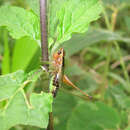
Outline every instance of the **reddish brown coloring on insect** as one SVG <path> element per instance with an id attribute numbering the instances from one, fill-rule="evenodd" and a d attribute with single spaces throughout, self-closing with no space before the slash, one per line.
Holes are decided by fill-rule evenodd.
<path id="1" fill-rule="evenodd" d="M 57 52 L 53 54 L 53 64 L 54 72 L 53 73 L 54 77 L 53 82 L 53 86 L 55 86 L 54 90 L 52 92 L 53 96 L 56 97 L 56 95 L 60 86 L 61 82 L 62 83 L 64 72 L 64 59 L 65 53 L 63 48 L 60 48 Z"/>
<path id="2" fill-rule="evenodd" d="M 52 92 L 53 96 L 56 97 L 56 95 L 60 86 L 61 83 L 63 82 L 68 85 L 79 91 L 84 95 L 90 98 L 92 97 L 90 96 L 81 90 L 70 81 L 66 75 L 64 75 L 64 59 L 65 53 L 63 48 L 60 48 L 57 52 L 53 54 L 53 65 L 54 69 L 53 76 L 54 74 L 53 84 L 55 87 L 53 91 Z"/>

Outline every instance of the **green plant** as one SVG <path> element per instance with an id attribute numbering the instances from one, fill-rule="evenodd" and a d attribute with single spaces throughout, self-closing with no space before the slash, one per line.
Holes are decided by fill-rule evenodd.
<path id="1" fill-rule="evenodd" d="M 10 53 L 9 48 L 7 31 L 4 31 L 4 48 L 5 46 L 4 55 L 4 59 L 2 63 L 2 73 L 7 75 L 0 76 L 0 109 L 1 107 L 0 116 L 0 129 L 3 130 L 9 129 L 13 126 L 20 124 L 38 126 L 36 127 L 46 128 L 48 124 L 48 115 L 52 110 L 52 102 L 53 98 L 51 93 L 42 92 L 39 94 L 33 92 L 28 94 L 29 89 L 33 86 L 38 79 L 41 74 L 41 71 L 36 74 L 32 72 L 33 69 L 37 69 L 39 67 L 39 58 L 40 54 L 38 52 L 40 49 L 39 43 L 40 39 L 40 23 L 38 0 L 32 1 L 33 0 L 28 0 L 28 2 L 32 8 L 33 12 L 25 10 L 25 9 L 18 7 L 6 5 L 0 7 L 0 15 L 1 17 L 0 22 L 0 26 L 4 26 L 8 30 L 11 37 L 16 40 L 15 46 L 14 48 L 12 57 L 10 57 Z M 65 41 L 70 39 L 73 32 L 83 33 L 87 30 L 90 22 L 98 18 L 102 8 L 100 3 L 96 0 L 88 1 L 71 0 L 67 1 L 62 0 L 62 2 L 55 0 L 48 3 L 49 7 L 48 16 L 49 23 L 48 21 L 49 31 L 48 35 L 49 41 L 49 51 L 51 55 L 57 47 Z M 37 7 L 35 7 L 35 3 L 37 3 Z M 36 62 L 38 62 L 37 64 L 33 65 Z M 77 8 L 74 7 L 77 6 Z"/>
<path id="2" fill-rule="evenodd" d="M 102 4 L 97 0 L 49 0 L 48 13 L 48 43 L 49 59 L 54 52 L 60 47 L 64 47 L 66 54 L 66 63 L 65 74 L 69 76 L 78 87 L 93 96 L 93 100 L 88 101 L 78 92 L 66 87 L 61 87 L 56 98 L 54 100 L 50 92 L 48 94 L 48 83 L 50 79 L 47 73 L 39 69 L 41 65 L 40 60 L 41 60 L 40 23 L 39 0 L 28 0 L 21 2 L 18 0 L 8 1 L 8 4 L 0 7 L 0 33 L 0 68 L 1 72 L 0 81 L 0 130 L 5 130 L 10 128 L 12 130 L 35 130 L 46 129 L 49 122 L 49 113 L 53 111 L 54 123 L 54 129 L 59 130 L 125 130 L 129 130 L 130 126 L 129 114 L 130 104 L 129 57 L 130 40 L 129 36 L 130 32 L 129 26 L 130 22 L 129 16 L 130 0 L 102 0 Z M 99 21 L 93 22 L 90 27 L 90 22 L 97 20 L 102 10 L 103 14 Z M 10 3 L 24 7 L 22 8 L 10 5 Z M 2 0 L 0 4 L 6 3 Z"/>

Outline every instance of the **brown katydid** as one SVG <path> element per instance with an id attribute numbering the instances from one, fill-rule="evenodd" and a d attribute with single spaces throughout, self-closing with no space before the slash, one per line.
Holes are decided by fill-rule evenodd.
<path id="1" fill-rule="evenodd" d="M 52 59 L 53 57 L 52 61 L 52 65 L 54 69 L 53 73 L 52 71 L 53 79 L 52 83 L 54 87 L 52 91 L 53 96 L 56 97 L 57 92 L 62 82 L 65 83 L 65 84 L 70 86 L 79 91 L 81 91 L 79 92 L 83 94 L 83 95 L 88 97 L 91 98 L 91 96 L 90 96 L 84 92 L 71 82 L 67 76 L 65 75 L 64 74 L 64 59 L 65 53 L 63 48 L 60 48 L 57 52 L 53 54 Z"/>

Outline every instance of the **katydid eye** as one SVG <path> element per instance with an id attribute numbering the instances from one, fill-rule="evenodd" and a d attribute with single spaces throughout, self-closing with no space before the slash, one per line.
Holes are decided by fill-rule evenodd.
<path id="1" fill-rule="evenodd" d="M 58 52 L 58 55 L 62 54 L 61 53 L 60 49 Z"/>

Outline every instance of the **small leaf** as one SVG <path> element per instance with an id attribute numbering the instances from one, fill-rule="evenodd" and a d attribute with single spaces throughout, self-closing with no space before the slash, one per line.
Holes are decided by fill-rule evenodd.
<path id="1" fill-rule="evenodd" d="M 100 129 L 98 130 L 107 129 L 116 129 L 119 123 L 119 116 L 116 111 L 112 108 L 100 102 L 93 103 L 89 103 L 86 102 L 79 104 L 74 110 L 68 122 L 68 125 L 67 130 L 95 130 Z"/>
<path id="2" fill-rule="evenodd" d="M 81 33 L 86 32 L 90 23 L 91 22 L 99 18 L 99 14 L 101 13 L 102 9 L 101 3 L 97 0 L 61 0 L 62 1 L 56 0 L 52 0 L 51 2 L 50 0 L 50 4 L 49 17 L 50 15 L 49 24 L 49 35 L 50 39 L 56 40 L 55 49 L 59 44 L 71 38 L 72 33 L 76 32 Z M 57 43 L 58 45 L 56 45 Z"/>
<path id="3" fill-rule="evenodd" d="M 39 2 L 40 4 L 39 0 L 26 0 L 27 2 L 27 3 L 34 12 L 35 13 L 36 13 L 38 17 L 40 14 L 40 7 Z"/>
<path id="4" fill-rule="evenodd" d="M 94 29 L 90 28 L 91 29 L 87 32 L 83 34 L 75 34 L 73 35 L 71 40 L 64 42 L 62 46 L 63 46 L 66 52 L 66 56 L 70 56 L 74 54 L 87 47 L 88 46 L 96 44 L 102 41 L 102 42 L 107 41 L 114 41 L 112 40 L 122 41 L 128 43 L 130 43 L 130 38 L 125 38 L 120 35 L 117 33 L 105 30 L 98 29 Z"/>
<path id="5" fill-rule="evenodd" d="M 25 75 L 23 71 L 18 71 L 14 73 L 1 76 L 0 77 L 0 101 L 6 99 L 10 98 L 20 86 L 20 85 L 23 81 L 25 77 Z"/>
<path id="6" fill-rule="evenodd" d="M 52 94 L 44 93 L 43 92 L 39 94 L 33 93 L 30 95 L 29 102 L 24 91 L 24 87 L 29 83 L 32 81 L 30 80 L 25 80 L 26 74 L 25 75 L 23 71 L 18 71 L 16 72 L 11 74 L 5 75 L 0 77 L 0 100 L 3 100 L 8 99 L 6 104 L 5 104 L 4 108 L 0 109 L 0 130 L 7 130 L 12 127 L 19 124 L 27 125 L 31 125 L 43 128 L 46 128 L 48 124 L 49 114 L 52 110 L 52 101 L 53 99 Z M 35 81 L 36 77 L 35 79 L 32 79 Z"/>
<path id="7" fill-rule="evenodd" d="M 8 30 L 9 31 L 11 36 L 15 39 L 18 39 L 25 36 L 29 36 L 33 39 L 35 40 L 39 40 L 40 38 L 40 29 L 39 20 L 37 16 L 36 16 L 31 12 L 27 11 L 24 9 L 19 7 L 7 6 L 1 6 L 0 9 L 0 17 L 1 15 L 0 22 L 0 26 L 6 26 Z"/>
<path id="8" fill-rule="evenodd" d="M 54 102 L 54 106 L 52 107 L 54 107 L 53 112 L 55 124 L 55 129 L 58 130 L 66 130 L 67 124 L 67 122 L 70 116 L 72 111 L 76 104 L 76 100 L 75 100 L 74 96 L 71 95 L 67 93 L 60 91 L 59 91 L 56 98 Z"/>
<path id="9" fill-rule="evenodd" d="M 39 65 L 40 59 L 40 53 L 39 55 L 40 51 L 39 52 L 40 48 L 37 43 L 37 42 L 28 37 L 24 37 L 16 41 L 16 43 L 14 47 L 12 62 L 12 67 L 11 71 L 14 72 L 20 69 L 24 70 L 28 70 L 26 69 L 30 70 L 35 68 Z M 37 52 L 37 57 L 35 57 L 35 56 Z"/>
<path id="10" fill-rule="evenodd" d="M 111 96 L 114 100 L 117 105 L 123 109 L 130 109 L 130 99 L 124 91 L 123 87 L 124 88 L 122 85 L 116 85 L 118 86 L 110 87 L 109 86 L 108 90 L 111 95 Z"/>
<path id="11" fill-rule="evenodd" d="M 52 111 L 51 105 L 52 101 L 52 96 L 53 95 L 44 93 L 38 94 L 34 94 L 36 93 L 31 94 L 30 101 L 31 107 L 29 108 L 27 104 L 23 93 L 21 92 L 17 93 L 11 102 L 6 109 L 2 109 L 4 110 L 0 112 L 0 130 L 7 130 L 13 126 L 20 124 L 27 125 L 38 126 L 36 127 L 46 128 L 48 124 L 48 120 L 49 118 L 48 113 Z"/>

